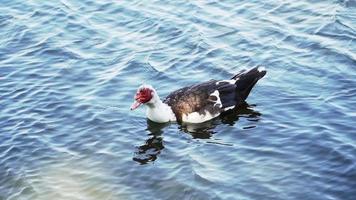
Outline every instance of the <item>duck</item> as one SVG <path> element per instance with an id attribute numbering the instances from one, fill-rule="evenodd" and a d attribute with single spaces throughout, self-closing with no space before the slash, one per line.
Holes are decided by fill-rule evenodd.
<path id="1" fill-rule="evenodd" d="M 175 122 L 182 123 L 202 123 L 217 117 L 226 112 L 239 108 L 239 106 L 246 104 L 246 100 L 252 89 L 259 80 L 264 77 L 267 71 L 265 67 L 259 66 L 246 70 L 247 69 L 242 70 L 229 79 L 223 80 L 215 80 L 215 79 L 192 85 L 181 88 L 170 93 L 165 99 L 161 100 L 156 90 L 150 85 L 146 84 L 140 85 L 134 97 L 134 101 L 130 109 L 134 110 L 142 105 L 146 105 L 146 115 L 148 119 L 154 122 L 159 123 Z"/>

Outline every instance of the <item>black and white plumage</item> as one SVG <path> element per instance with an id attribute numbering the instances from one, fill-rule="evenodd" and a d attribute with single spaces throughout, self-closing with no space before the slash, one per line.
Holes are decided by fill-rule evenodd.
<path id="1" fill-rule="evenodd" d="M 164 122 L 173 121 L 193 123 L 200 123 L 209 120 L 218 116 L 222 113 L 235 108 L 244 103 L 254 85 L 267 73 L 264 67 L 256 67 L 249 70 L 243 70 L 230 79 L 221 81 L 213 80 L 182 88 L 171 93 L 162 102 L 159 98 L 158 94 L 152 86 L 146 85 L 141 86 L 138 90 L 135 97 L 135 101 L 131 108 L 132 110 L 143 104 L 147 105 L 147 116 L 150 120 L 161 123 Z"/>

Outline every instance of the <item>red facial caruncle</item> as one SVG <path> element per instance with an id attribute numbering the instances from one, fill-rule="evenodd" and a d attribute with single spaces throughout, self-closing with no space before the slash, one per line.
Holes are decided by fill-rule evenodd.
<path id="1" fill-rule="evenodd" d="M 135 102 L 132 104 L 131 109 L 132 110 L 136 109 L 137 108 L 141 105 L 148 102 L 152 99 L 152 89 L 144 87 L 138 90 L 135 96 Z"/>

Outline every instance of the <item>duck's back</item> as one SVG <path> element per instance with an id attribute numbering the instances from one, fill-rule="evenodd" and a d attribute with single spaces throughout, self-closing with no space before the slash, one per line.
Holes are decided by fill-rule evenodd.
<path id="1" fill-rule="evenodd" d="M 242 71 L 229 80 L 221 80 L 223 81 L 212 80 L 198 84 L 182 88 L 173 92 L 167 96 L 164 102 L 169 105 L 176 116 L 178 122 L 200 123 L 211 119 L 218 116 L 223 112 L 237 107 L 244 102 L 253 87 L 259 79 L 263 77 L 267 72 L 263 69 L 257 67 L 247 71 Z"/>
<path id="2" fill-rule="evenodd" d="M 167 96 L 164 102 L 168 104 L 172 109 L 176 116 L 177 121 L 181 121 L 194 123 L 198 123 L 206 121 L 211 119 L 219 115 L 225 109 L 232 106 L 237 104 L 236 97 L 236 84 L 230 84 L 227 82 L 221 82 L 214 80 L 210 80 L 210 81 L 199 84 L 186 87 L 173 92 Z"/>

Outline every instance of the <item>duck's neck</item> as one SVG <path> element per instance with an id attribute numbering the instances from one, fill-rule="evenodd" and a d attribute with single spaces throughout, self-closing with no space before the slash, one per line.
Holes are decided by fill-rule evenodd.
<path id="1" fill-rule="evenodd" d="M 160 100 L 158 96 L 156 96 L 156 97 L 152 99 L 154 100 L 147 103 L 146 104 L 147 108 L 146 113 L 147 117 L 152 121 L 159 123 L 164 123 L 172 121 L 176 121 L 176 119 L 175 115 L 172 110 L 170 106 Z"/>

